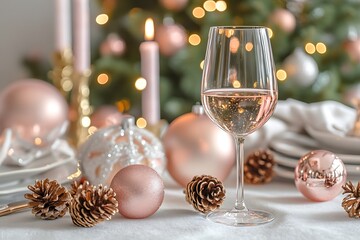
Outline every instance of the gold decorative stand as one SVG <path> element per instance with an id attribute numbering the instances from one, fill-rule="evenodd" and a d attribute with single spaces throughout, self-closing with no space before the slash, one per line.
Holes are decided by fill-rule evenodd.
<path id="1" fill-rule="evenodd" d="M 59 51 L 54 53 L 54 66 L 53 70 L 50 74 L 52 79 L 55 86 L 62 94 L 66 99 L 73 87 L 73 83 L 72 79 L 73 75 L 73 55 L 71 49 L 67 49 L 65 50 L 59 53 Z"/>
<path id="2" fill-rule="evenodd" d="M 78 73 L 74 72 L 73 77 L 73 84 L 74 84 L 70 100 L 70 126 L 69 135 L 71 143 L 73 146 L 77 147 L 83 143 L 87 138 L 89 134 L 88 131 L 91 122 L 90 119 L 91 109 L 89 99 L 90 92 L 89 87 L 89 80 L 91 73 L 90 69 L 82 73 Z"/>

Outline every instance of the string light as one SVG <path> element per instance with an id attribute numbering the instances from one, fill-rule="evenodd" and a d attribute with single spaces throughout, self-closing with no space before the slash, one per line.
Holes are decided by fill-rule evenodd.
<path id="1" fill-rule="evenodd" d="M 326 45 L 324 43 L 320 42 L 316 44 L 316 48 L 317 52 L 320 52 L 318 53 L 322 54 L 326 53 L 327 49 Z"/>
<path id="2" fill-rule="evenodd" d="M 197 34 L 191 34 L 188 39 L 189 43 L 194 46 L 196 46 L 200 44 L 201 40 L 200 36 Z"/>
<path id="3" fill-rule="evenodd" d="M 87 116 L 83 116 L 85 117 L 82 117 L 81 121 L 81 125 L 86 128 L 90 126 L 91 125 L 91 121 L 89 117 Z"/>
<path id="4" fill-rule="evenodd" d="M 42 139 L 40 137 L 36 137 L 34 140 L 35 145 L 37 145 L 38 146 L 42 144 Z"/>
<path id="5" fill-rule="evenodd" d="M 253 44 L 251 42 L 247 42 L 245 46 L 246 51 L 250 52 L 250 50 L 251 52 L 253 48 Z"/>
<path id="6" fill-rule="evenodd" d="M 137 119 L 136 123 L 137 127 L 141 128 L 145 128 L 147 125 L 147 121 L 143 118 L 141 117 Z"/>
<path id="7" fill-rule="evenodd" d="M 232 37 L 230 40 L 230 51 L 231 53 L 235 53 L 237 52 L 240 45 L 240 41 L 239 40 L 237 37 Z"/>
<path id="8" fill-rule="evenodd" d="M 117 102 L 116 103 L 117 108 L 119 112 L 125 112 L 129 110 L 130 108 L 130 101 L 127 99 L 123 99 Z"/>
<path id="9" fill-rule="evenodd" d="M 97 127 L 93 126 L 90 126 L 88 129 L 88 134 L 91 135 L 93 134 L 98 130 Z"/>
<path id="10" fill-rule="evenodd" d="M 202 69 L 203 71 L 204 64 L 204 60 L 202 60 L 200 64 L 201 71 Z"/>
<path id="11" fill-rule="evenodd" d="M 195 18 L 199 18 L 199 19 L 204 17 L 205 15 L 205 11 L 204 9 L 200 7 L 197 7 L 193 9 L 192 13 Z"/>
<path id="12" fill-rule="evenodd" d="M 109 76 L 107 74 L 103 73 L 101 74 L 99 74 L 97 78 L 97 82 L 101 85 L 103 85 L 107 84 L 109 80 Z"/>
<path id="13" fill-rule="evenodd" d="M 72 90 L 73 86 L 73 84 L 71 80 L 69 79 L 65 80 L 64 80 L 62 84 L 62 89 L 66 92 L 70 92 Z"/>
<path id="14" fill-rule="evenodd" d="M 216 9 L 216 5 L 215 1 L 211 0 L 208 0 L 204 2 L 203 6 L 206 11 L 211 12 L 215 11 Z"/>
<path id="15" fill-rule="evenodd" d="M 147 84 L 147 83 L 146 79 L 139 77 L 141 78 L 138 78 L 135 82 L 135 88 L 140 91 L 144 90 L 146 88 Z"/>
<path id="16" fill-rule="evenodd" d="M 108 15 L 106 14 L 99 14 L 96 18 L 96 23 L 100 25 L 103 25 L 107 23 L 109 19 Z"/>
<path id="17" fill-rule="evenodd" d="M 276 76 L 279 81 L 285 81 L 287 77 L 287 74 L 285 70 L 281 69 L 279 69 L 278 71 L 277 69 Z"/>
<path id="18" fill-rule="evenodd" d="M 315 46 L 314 44 L 309 42 L 309 44 L 308 42 L 305 46 L 305 51 L 310 54 L 314 54 L 316 50 Z"/>
<path id="19" fill-rule="evenodd" d="M 217 1 L 216 4 L 216 9 L 220 12 L 222 12 L 226 10 L 227 9 L 227 5 L 225 1 L 219 0 L 221 1 Z"/>
<path id="20" fill-rule="evenodd" d="M 234 88 L 240 88 L 241 86 L 241 85 L 240 81 L 236 80 L 232 83 L 232 84 Z"/>

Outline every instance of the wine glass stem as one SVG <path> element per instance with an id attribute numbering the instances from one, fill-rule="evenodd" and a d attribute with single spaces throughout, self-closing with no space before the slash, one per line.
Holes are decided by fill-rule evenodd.
<path id="1" fill-rule="evenodd" d="M 236 151 L 236 174 L 237 178 L 236 187 L 236 200 L 234 209 L 242 211 L 246 211 L 248 210 L 245 204 L 244 199 L 244 140 L 246 140 L 242 137 L 235 136 L 234 139 L 235 139 Z"/>

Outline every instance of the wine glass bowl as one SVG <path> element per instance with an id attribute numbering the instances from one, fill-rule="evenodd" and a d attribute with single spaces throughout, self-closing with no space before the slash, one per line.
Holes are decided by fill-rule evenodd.
<path id="1" fill-rule="evenodd" d="M 203 105 L 206 113 L 215 124 L 233 136 L 236 144 L 237 171 L 236 194 L 236 201 L 233 209 L 225 210 L 218 210 L 207 215 L 208 219 L 221 223 L 234 226 L 244 226 L 262 224 L 273 220 L 272 214 L 262 211 L 247 209 L 244 200 L 244 183 L 243 176 L 244 154 L 244 138 L 264 125 L 271 116 L 276 106 L 278 95 L 276 78 L 274 73 L 275 67 L 267 28 L 263 27 L 241 26 L 218 26 L 210 28 L 203 71 L 201 91 Z"/>

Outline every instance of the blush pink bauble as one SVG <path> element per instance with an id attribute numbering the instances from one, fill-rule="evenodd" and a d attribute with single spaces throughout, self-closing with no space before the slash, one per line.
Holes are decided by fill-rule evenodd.
<path id="1" fill-rule="evenodd" d="M 21 140 L 31 144 L 35 144 L 39 147 L 51 145 L 56 139 L 60 137 L 61 132 L 60 130 L 68 119 L 68 106 L 66 100 L 54 86 L 44 81 L 35 79 L 23 79 L 25 80 L 15 81 L 4 88 L 0 95 L 0 132 L 7 128 L 12 129 L 19 138 Z"/>
<path id="2" fill-rule="evenodd" d="M 138 164 L 136 165 L 130 165 L 120 170 L 114 177 L 111 182 L 110 186 L 116 193 L 116 197 L 119 203 L 118 208 L 120 214 L 127 218 L 138 219 L 149 217 L 157 211 L 163 202 L 164 194 L 164 185 L 162 179 L 155 170 L 147 166 Z"/>
<path id="3" fill-rule="evenodd" d="M 342 186 L 346 181 L 346 176 L 347 176 L 345 167 L 341 159 L 337 157 L 334 153 L 324 150 L 315 150 L 304 155 L 299 161 L 295 169 L 295 184 L 297 188 L 304 196 L 313 201 L 328 201 L 339 195 L 342 190 Z"/>

